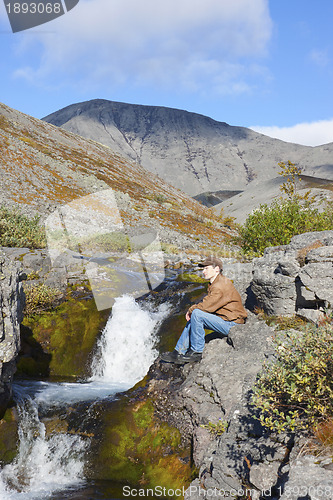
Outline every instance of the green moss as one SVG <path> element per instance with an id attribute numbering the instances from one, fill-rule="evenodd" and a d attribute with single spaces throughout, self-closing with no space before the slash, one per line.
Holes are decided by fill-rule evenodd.
<path id="1" fill-rule="evenodd" d="M 172 456 L 162 457 L 155 463 L 147 464 L 146 473 L 150 479 L 149 488 L 164 487 L 167 491 L 174 491 L 178 489 L 182 490 L 182 487 L 188 487 L 190 482 L 189 477 L 184 478 L 184 468 L 186 467 L 176 455 L 170 455 Z M 180 499 L 179 495 L 172 497 L 167 498 L 175 498 Z"/>
<path id="2" fill-rule="evenodd" d="M 29 342 L 36 342 L 41 347 L 43 352 L 49 354 L 48 365 L 48 371 L 51 376 L 79 377 L 87 374 L 87 362 L 94 346 L 98 335 L 105 324 L 109 314 L 109 310 L 98 312 L 94 300 L 76 300 L 71 299 L 63 303 L 53 311 L 44 312 L 38 315 L 31 316 L 24 319 L 23 325 L 31 329 L 33 337 Z M 34 363 L 21 357 L 18 362 L 21 372 L 33 376 Z M 30 352 L 30 356 L 36 360 L 36 356 Z"/>
<path id="3" fill-rule="evenodd" d="M 30 377 L 36 377 L 38 376 L 40 372 L 40 368 L 37 361 L 31 357 L 23 357 L 18 360 L 17 365 L 17 374 L 22 375 L 26 375 Z"/>
<path id="4" fill-rule="evenodd" d="M 200 283 L 205 283 L 208 281 L 203 278 L 203 277 L 196 274 L 197 273 L 192 273 L 186 272 L 181 274 L 177 277 L 177 281 Z"/>
<path id="5" fill-rule="evenodd" d="M 23 325 L 20 326 L 21 334 L 21 348 L 20 353 L 17 359 L 16 366 L 17 369 L 16 374 L 17 376 L 40 377 L 47 377 L 49 374 L 49 364 L 51 357 L 50 355 L 43 351 L 42 347 L 39 343 L 33 336 L 31 329 Z"/>
<path id="6" fill-rule="evenodd" d="M 100 441 L 99 449 L 94 451 L 93 459 L 98 472 L 98 479 L 111 479 L 136 487 L 141 483 L 147 488 L 157 486 L 163 486 L 169 488 L 176 488 L 190 483 L 191 477 L 191 467 L 179 458 L 186 457 L 189 463 L 190 450 L 181 447 L 181 436 L 178 430 L 170 426 L 165 422 L 160 422 L 155 418 L 152 400 L 148 399 L 143 401 L 129 403 L 128 400 L 115 402 L 111 410 L 102 413 L 104 422 L 101 436 L 106 436 Z"/>
<path id="7" fill-rule="evenodd" d="M 190 285 L 186 292 L 186 296 L 181 305 L 182 312 L 179 314 L 174 314 L 168 317 L 163 323 L 162 327 L 163 333 L 158 344 L 158 348 L 159 352 L 172 351 L 174 348 L 180 336 L 182 331 L 186 324 L 185 314 L 187 310 L 192 304 L 201 300 L 206 293 L 206 286 L 196 285 Z"/>
<path id="8" fill-rule="evenodd" d="M 17 452 L 18 434 L 18 429 L 15 411 L 13 408 L 8 408 L 2 420 L 0 420 L 0 463 L 5 464 L 10 463 L 14 458 Z"/>
<path id="9" fill-rule="evenodd" d="M 151 424 L 154 412 L 153 404 L 149 401 L 147 401 L 143 406 L 139 407 L 137 411 L 134 411 L 133 416 L 134 422 L 136 426 L 140 429 L 145 429 Z"/>
<path id="10" fill-rule="evenodd" d="M 24 314 L 29 315 L 40 312 L 44 310 L 48 310 L 52 308 L 57 302 L 59 302 L 62 296 L 62 292 L 56 288 L 47 286 L 43 283 L 38 283 L 31 286 L 26 286 L 24 292 L 25 290 L 25 305 Z"/>

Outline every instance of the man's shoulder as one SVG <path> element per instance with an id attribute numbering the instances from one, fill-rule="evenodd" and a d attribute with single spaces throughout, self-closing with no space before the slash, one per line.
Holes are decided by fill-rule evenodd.
<path id="1" fill-rule="evenodd" d="M 231 279 L 221 274 L 217 276 L 217 277 L 213 282 L 211 286 L 216 289 L 220 289 L 224 291 L 224 293 L 229 290 L 230 292 L 235 290 L 236 291 L 237 291 Z"/>
<path id="2" fill-rule="evenodd" d="M 225 276 L 220 274 L 215 278 L 215 279 L 211 285 L 211 286 L 216 287 L 221 287 L 225 288 L 227 286 L 233 286 L 233 284 L 231 280 Z"/>
<path id="3" fill-rule="evenodd" d="M 228 283 L 232 284 L 231 278 L 230 280 L 227 276 L 226 276 L 222 274 L 219 274 L 214 282 L 219 283 L 224 283 L 222 284 Z"/>

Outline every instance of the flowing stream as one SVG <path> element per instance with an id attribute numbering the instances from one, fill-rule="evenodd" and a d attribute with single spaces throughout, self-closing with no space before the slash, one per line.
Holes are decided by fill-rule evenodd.
<path id="1" fill-rule="evenodd" d="M 15 460 L 0 471 L 0 500 L 35 500 L 54 499 L 55 493 L 71 489 L 76 490 L 85 482 L 84 473 L 85 457 L 90 442 L 79 435 L 63 432 L 47 434 L 46 428 L 40 419 L 40 413 L 46 410 L 57 410 L 77 402 L 94 401 L 112 397 L 117 393 L 128 390 L 145 376 L 157 353 L 154 347 L 157 339 L 156 335 L 160 322 L 168 315 L 168 307 L 164 303 L 156 309 L 139 305 L 131 296 L 125 295 L 116 299 L 109 319 L 102 334 L 92 362 L 91 377 L 83 383 L 59 383 L 31 381 L 17 382 L 13 388 L 19 416 L 19 449 Z"/>

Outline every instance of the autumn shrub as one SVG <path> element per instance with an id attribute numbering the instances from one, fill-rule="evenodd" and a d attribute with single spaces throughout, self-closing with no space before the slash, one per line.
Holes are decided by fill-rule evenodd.
<path id="1" fill-rule="evenodd" d="M 273 201 L 271 205 L 263 204 L 249 215 L 244 225 L 239 227 L 239 235 L 238 242 L 241 246 L 244 252 L 255 255 L 262 255 L 266 247 L 273 246 L 285 245 L 289 244 L 293 236 L 307 232 L 318 231 L 333 229 L 333 203 L 327 203 L 326 207 L 321 211 L 311 206 L 311 202 L 296 196 L 285 200 L 281 199 Z"/>
<path id="2" fill-rule="evenodd" d="M 22 214 L 17 210 L 12 210 L 2 206 L 0 209 L 0 246 L 9 247 L 42 248 L 46 247 L 46 240 L 45 231 L 43 227 L 39 225 L 39 217 L 37 216 L 30 218 Z"/>
<path id="3" fill-rule="evenodd" d="M 323 453 L 326 455 L 330 455 L 333 456 L 333 418 L 324 421 L 317 425 L 315 429 L 312 441 L 310 441 L 309 446 L 310 452 L 315 455 L 319 455 Z"/>
<path id="4" fill-rule="evenodd" d="M 326 321 L 320 326 L 309 326 L 302 331 L 292 330 L 285 332 L 281 332 L 274 338 L 275 346 L 275 354 L 274 361 L 265 364 L 255 384 L 252 401 L 255 407 L 259 412 L 259 421 L 268 429 L 279 432 L 312 429 L 321 423 L 333 417 L 333 327 L 331 321 Z"/>

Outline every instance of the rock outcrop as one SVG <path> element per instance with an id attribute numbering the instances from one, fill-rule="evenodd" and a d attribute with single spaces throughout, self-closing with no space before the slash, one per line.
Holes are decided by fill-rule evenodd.
<path id="1" fill-rule="evenodd" d="M 196 500 L 202 497 L 204 491 L 223 491 L 223 498 L 228 499 L 242 497 L 240 493 L 246 485 L 255 492 L 251 498 L 258 498 L 262 490 L 272 488 L 278 484 L 280 471 L 288 454 L 291 444 L 287 437 L 276 440 L 270 439 L 255 417 L 255 412 L 250 402 L 251 389 L 264 360 L 271 358 L 273 351 L 272 337 L 274 330 L 251 314 L 246 324 L 233 327 L 227 339 L 213 339 L 207 343 L 200 363 L 179 368 L 157 361 L 150 371 L 152 378 L 148 386 L 148 391 L 153 397 L 158 414 L 169 423 L 179 428 L 185 437 L 193 441 L 193 460 L 199 471 L 199 477 L 193 482 L 188 490 L 189 497 Z M 219 435 L 218 431 L 223 423 L 227 429 Z"/>
<path id="2" fill-rule="evenodd" d="M 259 423 L 255 409 L 251 404 L 252 388 L 263 363 L 272 359 L 274 329 L 250 313 L 247 323 L 233 327 L 228 338 L 208 340 L 200 363 L 179 367 L 157 360 L 151 368 L 147 390 L 154 403 L 158 417 L 181 430 L 185 442 L 192 442 L 193 460 L 198 470 L 198 478 L 194 480 L 186 491 L 185 498 L 192 500 L 215 497 L 230 500 L 249 498 L 253 500 L 297 500 L 304 499 L 313 500 L 332 499 L 333 489 L 332 457 L 323 454 L 319 457 L 302 454 L 305 439 L 291 434 L 270 434 Z"/>
<path id="3" fill-rule="evenodd" d="M 265 250 L 264 256 L 253 261 L 253 277 L 251 285 L 251 290 L 257 301 L 257 305 L 270 315 L 276 315 L 291 316 L 296 314 L 316 323 L 325 311 L 331 311 L 333 307 L 333 231 L 306 233 L 293 237 L 290 244 L 286 246 L 272 247 Z"/>
<path id="4" fill-rule="evenodd" d="M 0 352 L 0 418 L 2 418 L 12 394 L 12 381 L 16 368 L 16 357 L 19 351 L 20 345 L 20 324 L 23 318 L 24 296 L 21 280 L 20 266 L 6 257 L 0 251 Z"/>
<path id="5" fill-rule="evenodd" d="M 201 363 L 179 367 L 157 360 L 151 368 L 147 389 L 154 402 L 158 416 L 180 430 L 184 439 L 192 443 L 193 459 L 199 473 L 186 492 L 185 498 L 193 500 L 209 497 L 220 497 L 229 500 L 236 498 L 298 500 L 305 498 L 309 500 L 329 499 L 333 498 L 333 468 L 332 457 L 323 454 L 319 457 L 303 454 L 304 437 L 291 434 L 271 434 L 260 425 L 255 409 L 251 404 L 251 395 L 256 378 L 264 363 L 274 359 L 274 347 L 272 339 L 276 331 L 250 312 L 246 325 L 238 325 L 232 328 L 228 339 L 206 335 L 206 345 Z M 269 314 L 290 315 L 299 314 L 317 323 L 321 309 L 332 310 L 333 274 L 332 253 L 333 231 L 296 235 L 288 246 L 268 249 L 263 257 L 247 264 L 226 262 L 225 273 L 232 278 L 245 303 L 252 307 L 259 303 Z"/>

